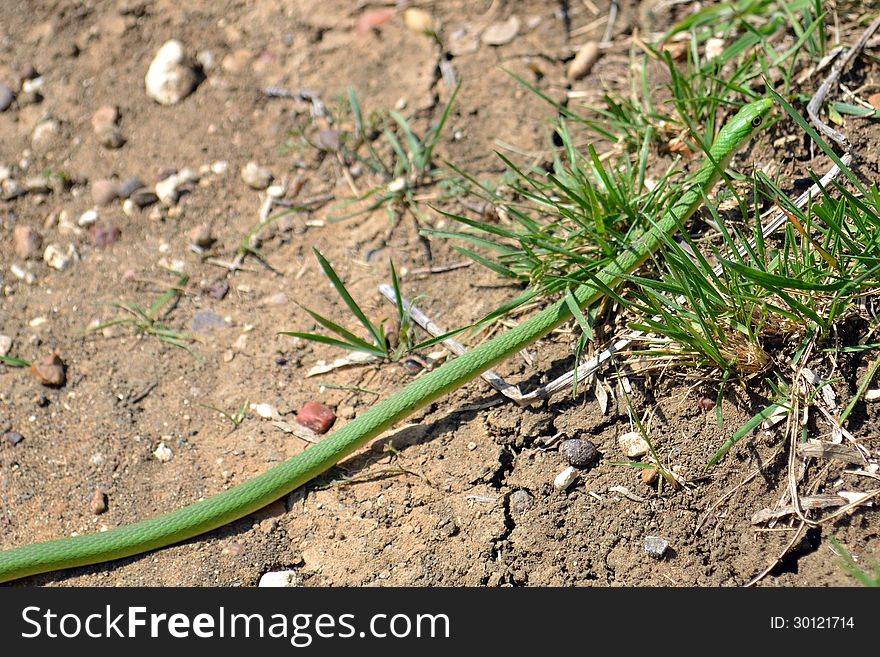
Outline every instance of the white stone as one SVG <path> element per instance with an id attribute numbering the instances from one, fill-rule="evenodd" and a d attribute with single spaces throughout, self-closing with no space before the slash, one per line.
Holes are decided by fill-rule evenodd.
<path id="1" fill-rule="evenodd" d="M 164 206 L 169 207 L 174 206 L 177 202 L 180 196 L 179 189 L 181 180 L 176 173 L 158 182 L 155 187 L 155 192 L 160 201 Z"/>
<path id="2" fill-rule="evenodd" d="M 187 60 L 183 45 L 180 41 L 170 40 L 160 48 L 150 65 L 145 77 L 145 85 L 147 94 L 153 99 L 163 105 L 174 105 L 191 93 L 195 88 L 197 81 L 196 72 Z"/>
<path id="3" fill-rule="evenodd" d="M 97 210 L 91 209 L 86 211 L 81 214 L 77 221 L 77 225 L 81 227 L 86 227 L 96 223 L 99 217 Z"/>
<path id="4" fill-rule="evenodd" d="M 261 417 L 266 419 L 270 419 L 274 417 L 277 412 L 274 407 L 267 403 L 260 403 L 252 406 L 253 410 Z"/>
<path id="5" fill-rule="evenodd" d="M 299 575 L 293 570 L 285 570 L 281 571 L 276 571 L 268 572 L 262 575 L 257 587 L 297 587 L 300 583 Z"/>
<path id="6" fill-rule="evenodd" d="M 72 259 L 71 257 L 63 252 L 60 247 L 54 244 L 49 244 L 44 251 L 43 258 L 47 265 L 59 271 L 63 271 L 70 263 Z"/>
<path id="7" fill-rule="evenodd" d="M 572 485 L 579 475 L 577 469 L 572 466 L 568 466 L 555 477 L 553 484 L 557 490 L 565 490 Z"/>
<path id="8" fill-rule="evenodd" d="M 156 449 L 153 453 L 154 457 L 161 462 L 167 462 L 171 460 L 173 456 L 172 450 L 166 446 L 164 442 L 160 442 L 159 446 Z"/>
<path id="9" fill-rule="evenodd" d="M 5 335 L 0 335 L 0 356 L 6 356 L 10 352 L 12 344 L 12 337 Z"/>
<path id="10" fill-rule="evenodd" d="M 272 181 L 273 175 L 269 169 L 261 166 L 255 162 L 249 161 L 241 170 L 241 179 L 250 187 L 257 190 L 262 190 L 267 188 Z"/>
<path id="11" fill-rule="evenodd" d="M 650 447 L 647 441 L 643 438 L 641 434 L 637 432 L 629 432 L 618 437 L 618 445 L 625 456 L 632 458 L 637 458 L 646 454 L 650 451 Z"/>

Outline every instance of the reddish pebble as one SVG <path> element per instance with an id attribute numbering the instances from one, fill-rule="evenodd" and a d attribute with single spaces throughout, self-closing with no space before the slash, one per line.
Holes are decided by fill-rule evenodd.
<path id="1" fill-rule="evenodd" d="M 366 33 L 373 29 L 375 29 L 392 19 L 396 12 L 392 9 L 385 9 L 383 10 L 372 10 L 364 12 L 358 19 L 356 25 L 356 31 L 359 33 Z"/>
<path id="2" fill-rule="evenodd" d="M 334 411 L 328 407 L 318 402 L 307 402 L 300 410 L 297 415 L 297 422 L 302 425 L 320 434 L 326 433 L 334 423 L 336 418 Z"/>
<path id="3" fill-rule="evenodd" d="M 56 387 L 60 387 L 64 385 L 66 381 L 66 367 L 63 361 L 56 353 L 36 361 L 32 362 L 30 370 L 32 375 L 42 384 L 46 386 Z"/>
<path id="4" fill-rule="evenodd" d="M 93 225 L 89 231 L 93 245 L 99 248 L 103 248 L 113 244 L 121 237 L 121 231 L 117 226 L 101 227 Z"/>
<path id="5" fill-rule="evenodd" d="M 90 502 L 90 509 L 94 515 L 99 515 L 107 511 L 107 498 L 103 488 L 96 489 Z"/>
<path id="6" fill-rule="evenodd" d="M 711 410 L 715 407 L 716 403 L 713 399 L 706 397 L 700 397 L 698 400 L 698 406 L 702 411 L 707 412 Z"/>

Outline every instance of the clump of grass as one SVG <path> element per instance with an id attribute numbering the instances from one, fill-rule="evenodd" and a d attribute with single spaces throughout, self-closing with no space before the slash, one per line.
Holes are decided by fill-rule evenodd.
<path id="1" fill-rule="evenodd" d="M 279 334 L 330 345 L 348 350 L 366 353 L 385 361 L 397 361 L 406 354 L 430 347 L 454 335 L 457 331 L 452 332 L 420 342 L 415 342 L 413 324 L 403 305 L 399 281 L 393 262 L 389 262 L 393 287 L 396 298 L 396 315 L 391 323 L 384 319 L 377 324 L 371 320 L 352 296 L 342 280 L 329 262 L 317 249 L 312 249 L 324 273 L 350 312 L 366 331 L 367 337 L 363 338 L 330 319 L 304 306 L 299 306 L 320 325 L 337 337 L 317 333 L 307 332 L 286 331 Z"/>
<path id="2" fill-rule="evenodd" d="M 126 312 L 131 316 L 105 322 L 88 329 L 89 333 L 115 326 L 127 326 L 132 328 L 136 334 L 147 335 L 173 346 L 183 349 L 198 359 L 201 359 L 188 345 L 196 340 L 190 333 L 168 327 L 163 321 L 170 313 L 176 305 L 189 280 L 189 275 L 175 271 L 171 271 L 179 277 L 174 284 L 167 289 L 147 308 L 140 304 L 128 301 L 112 301 L 105 304 Z"/>
<path id="3" fill-rule="evenodd" d="M 333 219 L 337 221 L 385 207 L 391 219 L 404 208 L 410 211 L 419 219 L 424 219 L 416 202 L 416 194 L 437 183 L 442 176 L 442 171 L 434 161 L 434 152 L 450 115 L 460 87 L 459 84 L 453 91 L 438 120 L 424 135 L 419 135 L 405 116 L 397 111 L 389 111 L 386 117 L 375 115 L 366 120 L 360 102 L 354 89 L 349 89 L 348 98 L 355 126 L 354 139 L 342 140 L 343 156 L 349 161 L 359 162 L 382 182 L 360 193 L 354 202 L 362 205 L 356 211 Z M 361 144 L 367 151 L 363 156 L 359 151 Z"/>

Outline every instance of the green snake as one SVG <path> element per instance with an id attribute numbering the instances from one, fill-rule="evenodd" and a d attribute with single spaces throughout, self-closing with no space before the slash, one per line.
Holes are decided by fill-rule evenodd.
<path id="1" fill-rule="evenodd" d="M 215 529 L 251 513 L 284 496 L 328 469 L 378 435 L 415 411 L 470 381 L 485 371 L 539 339 L 573 316 L 564 298 L 518 326 L 426 374 L 303 452 L 250 481 L 170 513 L 100 533 L 59 539 L 20 547 L 0 552 L 0 582 L 50 571 L 98 563 L 129 556 L 170 545 Z M 771 109 L 771 99 L 760 99 L 743 106 L 720 130 L 702 164 L 686 185 L 683 194 L 663 213 L 662 218 L 619 254 L 589 281 L 572 290 L 578 304 L 583 308 L 595 302 L 641 264 L 692 215 L 715 184 L 732 157 L 749 140 Z"/>

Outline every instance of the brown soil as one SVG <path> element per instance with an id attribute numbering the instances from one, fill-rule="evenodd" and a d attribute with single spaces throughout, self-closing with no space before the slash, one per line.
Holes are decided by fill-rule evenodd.
<path id="1" fill-rule="evenodd" d="M 17 179 L 49 172 L 70 176 L 70 188 L 0 201 L 0 333 L 14 338 L 11 354 L 30 360 L 56 351 L 68 365 L 66 386 L 45 388 L 24 370 L 0 366 L 0 432 L 16 431 L 25 437 L 17 446 L 0 439 L 0 548 L 110 528 L 169 511 L 243 482 L 304 449 L 305 443 L 251 412 L 236 431 L 209 406 L 233 412 L 245 402 L 272 404 L 289 422 L 303 403 L 315 399 L 337 409 L 337 427 L 375 403 L 376 395 L 321 384 L 375 390 L 387 397 L 413 377 L 400 365 L 344 369 L 308 379 L 305 372 L 317 361 L 343 355 L 331 347 L 293 340 L 276 332 L 315 329 L 296 301 L 337 319 L 348 316 L 310 252 L 318 246 L 375 318 L 392 314 L 375 287 L 388 279 L 388 259 L 407 272 L 462 260 L 444 241 L 432 240 L 430 263 L 410 220 L 391 229 L 385 209 L 341 223 L 329 223 L 334 207 L 322 204 L 264 232 L 261 250 L 276 274 L 251 257 L 233 274 L 191 252 L 188 234 L 198 224 L 211 224 L 217 257 L 231 261 L 243 237 L 256 225 L 263 196 L 243 184 L 238 171 L 251 159 L 270 168 L 277 179 L 301 180 L 298 200 L 352 196 L 339 162 L 304 144 L 317 131 L 306 102 L 267 98 L 260 89 L 271 86 L 313 90 L 341 117 L 347 88 L 354 87 L 366 112 L 401 107 L 421 131 L 437 120 L 450 91 L 438 74 L 438 50 L 430 39 L 407 30 L 400 16 L 364 35 L 354 28 L 362 11 L 346 0 L 241 2 L 101 0 L 87 4 L 34 0 L 25 12 L 15 3 L 0 3 L 0 80 L 11 86 L 29 64 L 44 78 L 41 103 L 20 98 L 0 116 L 0 165 L 28 168 Z M 138 557 L 31 578 L 31 585 L 253 585 L 270 569 L 295 568 L 304 585 L 583 585 L 740 586 L 778 559 L 797 524 L 785 518 L 771 532 L 750 522 L 755 511 L 778 504 L 787 487 L 787 443 L 780 431 L 759 431 L 739 443 L 707 477 L 701 468 L 735 429 L 767 404 L 768 389 L 730 386 L 722 403 L 723 428 L 699 403 L 718 391 L 673 373 L 630 375 L 632 405 L 651 412 L 651 435 L 662 458 L 690 483 L 685 489 L 644 485 L 638 469 L 621 466 L 616 436 L 632 429 L 619 389 L 604 414 L 593 395 L 563 394 L 527 410 L 502 402 L 480 381 L 466 385 L 306 487 L 260 512 L 195 540 Z M 518 36 L 505 46 L 479 45 L 451 60 L 464 83 L 438 156 L 488 180 L 504 171 L 494 149 L 529 162 L 506 146 L 547 159 L 552 109 L 505 73 L 521 74 L 555 98 L 564 96 L 566 61 L 586 38 L 600 39 L 604 24 L 568 40 L 555 2 L 492 3 L 453 0 L 428 4 L 448 35 L 465 24 L 478 28 L 516 13 L 523 23 Z M 217 161 L 229 162 L 226 173 L 208 173 L 171 209 L 124 214 L 119 200 L 100 210 L 99 225 L 120 228 L 119 242 L 102 249 L 58 222 L 62 211 L 73 221 L 93 205 L 90 181 L 136 177 L 153 186 L 164 169 L 199 168 Z M 807 530 L 761 585 L 809 586 L 852 584 L 828 545 L 832 535 L 865 561 L 880 562 L 877 515 L 869 506 L 826 527 Z M 517 292 L 487 270 L 475 266 L 426 276 L 404 275 L 404 292 L 438 322 L 451 328 L 475 320 Z M 182 265 L 190 280 L 166 324 L 187 332 L 197 312 L 211 311 L 227 319 L 226 325 L 201 333 L 192 354 L 122 326 L 86 334 L 89 325 L 123 316 L 106 302 L 127 300 L 150 306 L 176 279 L 163 268 Z M 192 53 L 211 51 L 215 62 L 195 92 L 176 105 L 162 107 L 145 96 L 144 74 L 158 47 L 174 37 Z M 533 363 L 515 357 L 498 371 L 527 388 L 570 367 L 571 333 L 561 332 L 531 348 Z M 656 15 L 626 10 L 616 23 L 619 42 L 574 89 L 595 94 L 625 84 L 631 29 Z M 548 439 L 560 433 L 592 439 L 602 458 L 564 493 L 551 484 L 565 463 Z M 32 226 L 50 243 L 75 246 L 78 256 L 64 272 L 14 254 L 12 234 L 17 225 Z M 125 145 L 114 151 L 99 145 L 89 122 L 96 109 L 116 104 Z M 876 410 L 860 403 L 850 428 L 875 455 L 880 447 Z M 848 362 L 834 388 L 846 405 L 870 361 Z M 813 463 L 802 481 L 828 491 L 843 467 Z M 48 116 L 60 122 L 60 133 L 38 148 L 30 143 L 34 127 Z M 860 122 L 849 130 L 862 149 L 875 152 L 877 133 Z M 644 537 L 665 537 L 671 548 L 661 561 L 645 554 Z M 573 30 L 596 20 L 580 3 L 570 3 Z M 99 487 L 107 492 L 108 510 L 95 516 L 89 504 Z M 218 301 L 206 292 L 218 278 L 230 283 L 229 295 Z M 826 164 L 818 158 L 788 165 L 803 175 Z M 854 70 L 862 83 L 879 75 L 876 62 Z M 34 273 L 32 285 L 9 273 L 13 263 Z M 167 464 L 152 456 L 161 441 L 174 452 Z"/>

